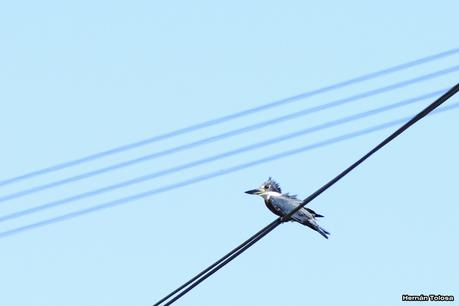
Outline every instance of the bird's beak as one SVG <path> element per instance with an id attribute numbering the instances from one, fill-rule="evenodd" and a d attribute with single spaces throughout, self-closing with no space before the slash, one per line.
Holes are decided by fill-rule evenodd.
<path id="1" fill-rule="evenodd" d="M 249 190 L 245 192 L 246 194 L 257 195 L 261 193 L 261 190 L 259 189 L 252 189 L 254 190 Z"/>

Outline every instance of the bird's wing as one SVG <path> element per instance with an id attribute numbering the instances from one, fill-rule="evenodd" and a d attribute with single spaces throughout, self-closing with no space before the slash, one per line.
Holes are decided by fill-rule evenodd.
<path id="1" fill-rule="evenodd" d="M 281 218 L 284 214 L 281 211 L 274 206 L 271 201 L 267 200 L 265 200 L 265 204 L 268 209 L 273 213 L 276 215 L 280 216 Z"/>

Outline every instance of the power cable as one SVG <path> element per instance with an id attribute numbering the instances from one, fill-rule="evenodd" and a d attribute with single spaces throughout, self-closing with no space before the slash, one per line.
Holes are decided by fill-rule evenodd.
<path id="1" fill-rule="evenodd" d="M 279 219 L 277 219 L 269 225 L 258 232 L 242 243 L 224 256 L 202 271 L 188 281 L 182 285 L 160 300 L 152 306 L 157 306 L 159 305 L 189 285 L 197 280 L 202 276 L 203 276 L 208 272 L 222 263 L 240 250 L 245 246 L 269 229 L 280 224 Z"/>
<path id="2" fill-rule="evenodd" d="M 294 214 L 300 209 L 316 198 L 318 196 L 354 169 L 368 158 L 379 150 L 406 130 L 446 101 L 459 91 L 459 83 L 454 86 L 447 92 L 435 101 L 420 112 L 410 120 L 385 139 L 361 158 L 319 189 L 308 197 L 303 200 L 302 204 L 295 208 L 288 214 L 282 217 L 282 221 L 287 221 Z"/>
<path id="3" fill-rule="evenodd" d="M 158 152 L 149 154 L 105 167 L 90 171 L 77 175 L 58 180 L 9 194 L 0 197 L 0 202 L 3 202 L 53 188 L 99 175 L 133 165 L 193 148 L 252 131 L 307 115 L 335 107 L 358 100 L 391 91 L 417 83 L 448 74 L 454 72 L 459 71 L 459 64 L 452 67 L 440 70 L 407 80 L 374 89 L 345 98 L 340 99 L 313 107 L 311 107 L 257 123 L 209 137 L 181 145 Z"/>
<path id="4" fill-rule="evenodd" d="M 300 100 L 358 83 L 396 72 L 453 55 L 459 53 L 459 48 L 452 49 L 387 68 L 340 82 L 314 90 L 258 106 L 227 115 L 192 125 L 169 132 L 103 151 L 65 162 L 57 164 L 0 181 L 0 186 L 7 185 L 41 175 L 53 172 L 105 157 L 111 155 L 130 150 L 153 143 L 209 127 L 213 126 L 255 113 L 284 105 Z"/>
<path id="5" fill-rule="evenodd" d="M 447 92 L 416 115 L 390 135 L 362 157 L 347 168 L 342 172 L 321 187 L 319 189 L 303 200 L 302 204 L 298 206 L 286 215 L 278 218 L 261 230 L 256 238 L 256 241 L 251 241 L 243 246 L 235 253 L 215 267 L 211 269 L 197 280 L 189 284 L 187 288 L 182 291 L 164 305 L 170 305 L 176 301 L 203 281 L 246 250 L 266 235 L 281 223 L 289 220 L 291 216 L 341 179 L 353 170 L 364 161 L 402 133 L 418 121 L 424 117 L 450 98 L 459 91 L 459 82 Z M 154 305 L 159 305 L 158 303 Z"/>
<path id="6" fill-rule="evenodd" d="M 120 182 L 68 197 L 43 204 L 30 208 L 8 214 L 0 217 L 0 223 L 63 205 L 76 201 L 129 186 L 188 169 L 243 153 L 282 142 L 311 133 L 341 125 L 349 122 L 354 121 L 414 103 L 422 101 L 429 98 L 436 97 L 444 93 L 447 89 L 432 92 L 384 106 L 326 122 L 325 123 L 303 129 L 248 145 L 229 151 L 190 162 L 163 170 L 151 173 Z"/>
<path id="7" fill-rule="evenodd" d="M 174 297 L 169 300 L 164 306 L 170 305 L 176 301 L 194 288 L 206 279 L 215 273 L 231 261 L 241 254 L 250 247 L 273 230 L 283 222 L 278 218 L 275 220 L 260 231 L 260 234 L 255 237 L 248 242 L 244 245 L 240 246 L 240 248 L 207 272 L 205 273 L 199 278 L 192 282 L 185 288 Z M 154 305 L 159 305 L 158 303 Z"/>
<path id="8" fill-rule="evenodd" d="M 221 176 L 251 167 L 301 153 L 310 150 L 361 136 L 377 131 L 385 129 L 392 126 L 404 123 L 411 118 L 406 118 L 399 119 L 376 125 L 371 127 L 335 137 L 309 145 L 297 148 L 272 155 L 249 162 L 226 168 L 189 179 L 162 187 L 103 203 L 92 207 L 79 210 L 23 226 L 0 232 L 0 239 L 45 226 L 61 222 L 95 212 L 107 209 L 161 193 L 173 190 Z M 439 109 L 433 113 L 438 113 L 454 109 L 459 108 L 459 102 Z"/>

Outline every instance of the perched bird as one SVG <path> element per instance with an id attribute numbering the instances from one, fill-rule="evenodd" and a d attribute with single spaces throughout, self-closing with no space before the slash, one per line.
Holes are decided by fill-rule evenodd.
<path id="1" fill-rule="evenodd" d="M 259 188 L 247 191 L 244 193 L 261 196 L 264 200 L 265 204 L 270 211 L 279 216 L 283 216 L 286 215 L 302 203 L 302 200 L 298 199 L 296 195 L 282 194 L 279 184 L 270 177 L 269 179 L 262 184 Z M 290 221 L 295 221 L 307 226 L 321 234 L 324 237 L 328 239 L 329 232 L 317 224 L 315 218 L 322 217 L 322 215 L 318 214 L 311 209 L 303 207 L 290 217 Z"/>

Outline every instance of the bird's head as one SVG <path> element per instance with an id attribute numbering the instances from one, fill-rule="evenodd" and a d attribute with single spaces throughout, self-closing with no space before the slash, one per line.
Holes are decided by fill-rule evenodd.
<path id="1" fill-rule="evenodd" d="M 246 191 L 245 193 L 254 195 L 258 195 L 262 197 L 266 196 L 269 192 L 274 192 L 281 193 L 281 189 L 278 183 L 274 181 L 270 176 L 269 179 L 262 184 L 259 188 Z"/>

